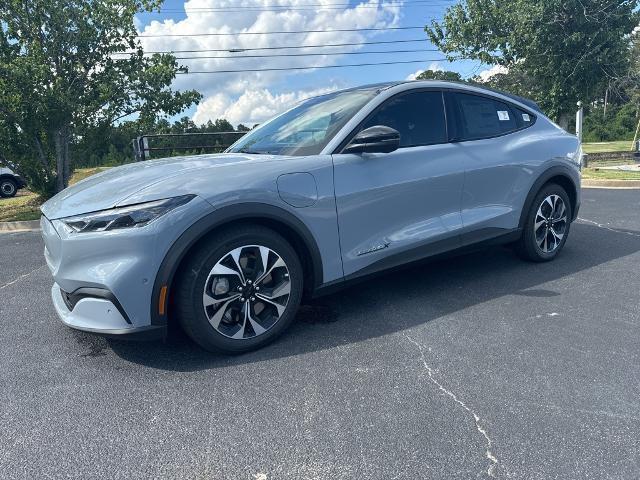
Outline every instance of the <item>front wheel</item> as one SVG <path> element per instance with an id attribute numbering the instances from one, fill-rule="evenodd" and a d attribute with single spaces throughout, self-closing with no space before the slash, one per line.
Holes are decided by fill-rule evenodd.
<path id="1" fill-rule="evenodd" d="M 7 198 L 15 196 L 17 192 L 17 186 L 16 182 L 8 178 L 0 180 L 0 196 Z"/>
<path id="2" fill-rule="evenodd" d="M 563 247 L 568 237 L 572 215 L 571 203 L 566 192 L 560 185 L 550 184 L 544 187 L 536 196 L 527 215 L 521 240 L 516 245 L 516 251 L 523 258 L 530 261 L 539 262 L 549 261 L 555 258 Z"/>
<path id="3" fill-rule="evenodd" d="M 303 275 L 300 261 L 295 251 L 285 239 L 272 230 L 258 226 L 240 226 L 219 233 L 202 242 L 191 255 L 176 284 L 177 311 L 179 320 L 184 330 L 194 341 L 207 350 L 229 353 L 240 353 L 258 348 L 268 343 L 284 332 L 294 318 L 302 297 Z"/>

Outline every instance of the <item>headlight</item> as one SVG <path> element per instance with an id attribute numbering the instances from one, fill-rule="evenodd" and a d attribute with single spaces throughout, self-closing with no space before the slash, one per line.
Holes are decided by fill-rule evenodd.
<path id="1" fill-rule="evenodd" d="M 65 218 L 61 220 L 72 232 L 92 232 L 107 231 L 119 229 L 144 226 L 172 210 L 187 203 L 195 197 L 195 195 L 187 195 L 183 196 L 115 208 L 98 212 Z"/>

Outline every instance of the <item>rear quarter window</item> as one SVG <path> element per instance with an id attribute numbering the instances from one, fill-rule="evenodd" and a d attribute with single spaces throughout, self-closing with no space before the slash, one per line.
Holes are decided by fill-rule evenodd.
<path id="1" fill-rule="evenodd" d="M 525 128 L 534 124 L 536 117 L 532 114 L 528 112 L 517 107 L 512 107 L 515 114 L 516 121 L 518 125 L 518 128 Z"/>
<path id="2" fill-rule="evenodd" d="M 454 103 L 453 107 L 455 111 L 457 120 L 456 131 L 457 140 L 474 140 L 499 136 L 525 128 L 533 124 L 535 117 L 527 112 L 505 102 L 489 97 L 478 95 L 456 92 L 448 98 Z"/>

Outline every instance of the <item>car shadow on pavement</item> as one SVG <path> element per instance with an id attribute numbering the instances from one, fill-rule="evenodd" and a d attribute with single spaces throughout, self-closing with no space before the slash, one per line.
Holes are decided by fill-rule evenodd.
<path id="1" fill-rule="evenodd" d="M 295 322 L 283 337 L 263 349 L 238 356 L 227 356 L 212 354 L 201 349 L 179 331 L 174 331 L 165 342 L 139 343 L 109 340 L 109 345 L 116 354 L 126 360 L 152 368 L 175 371 L 191 371 L 220 368 L 298 355 L 362 341 L 402 331 L 497 298 L 510 295 L 547 298 L 552 302 L 560 293 L 546 289 L 541 285 L 640 251 L 640 233 L 622 230 L 614 231 L 590 225 L 575 223 L 565 249 L 555 261 L 541 264 L 523 262 L 505 247 L 494 247 L 473 253 L 428 263 L 422 262 L 402 270 L 386 274 L 302 306 Z"/>

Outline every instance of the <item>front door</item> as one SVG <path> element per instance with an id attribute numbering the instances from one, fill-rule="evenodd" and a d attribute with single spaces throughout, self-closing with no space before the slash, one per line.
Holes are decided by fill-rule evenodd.
<path id="1" fill-rule="evenodd" d="M 361 125 L 360 130 L 377 125 L 389 126 L 400 132 L 400 148 L 392 153 L 333 154 L 335 191 L 343 265 L 345 277 L 371 272 L 414 260 L 459 246 L 459 231 L 462 226 L 460 207 L 464 175 L 464 166 L 458 149 L 447 141 L 443 96 L 439 90 L 422 90 L 402 93 L 388 99 Z"/>

